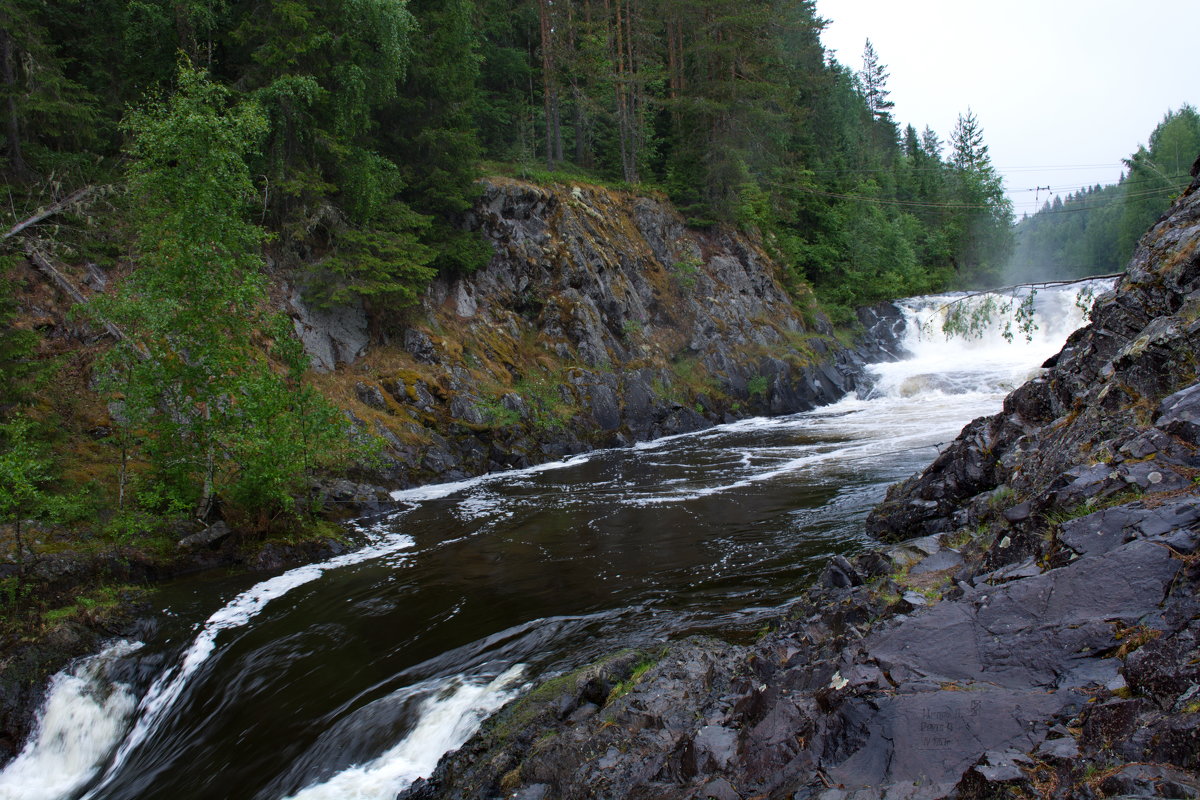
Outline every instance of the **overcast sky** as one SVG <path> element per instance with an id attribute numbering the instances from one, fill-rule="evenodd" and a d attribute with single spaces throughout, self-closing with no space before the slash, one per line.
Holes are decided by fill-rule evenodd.
<path id="1" fill-rule="evenodd" d="M 947 142 L 958 115 L 970 106 L 981 123 L 994 165 L 1002 172 L 1018 217 L 1048 195 L 1027 190 L 1047 186 L 1064 195 L 1086 185 L 1117 182 L 1122 170 L 1121 161 L 1143 143 L 1167 111 L 1187 103 L 1200 107 L 1200 76 L 1194 53 L 1200 29 L 1200 0 L 817 0 L 818 13 L 829 22 L 822 39 L 844 65 L 858 71 L 867 37 L 891 75 L 887 84 L 898 123 L 922 129 L 928 124 Z"/>

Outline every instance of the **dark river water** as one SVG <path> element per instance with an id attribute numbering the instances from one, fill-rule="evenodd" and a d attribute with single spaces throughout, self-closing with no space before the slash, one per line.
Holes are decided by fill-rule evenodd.
<path id="1" fill-rule="evenodd" d="M 0 775 L 0 798 L 45 799 L 339 798 L 391 798 L 467 738 L 485 717 L 539 678 L 578 666 L 616 649 L 651 645 L 693 633 L 750 639 L 804 589 L 831 555 L 869 547 L 861 522 L 889 484 L 919 470 L 973 417 L 998 410 L 1003 394 L 1058 348 L 1079 318 L 1065 301 L 1044 308 L 1043 329 L 1032 343 L 946 342 L 939 336 L 912 339 L 913 360 L 877 367 L 874 394 L 785 419 L 756 419 L 624 450 L 599 452 L 543 467 L 396 494 L 395 510 L 357 524 L 371 543 L 359 551 L 257 582 L 253 579 L 181 582 L 157 595 L 168 622 L 145 642 L 120 642 L 56 677 L 35 738 Z"/>

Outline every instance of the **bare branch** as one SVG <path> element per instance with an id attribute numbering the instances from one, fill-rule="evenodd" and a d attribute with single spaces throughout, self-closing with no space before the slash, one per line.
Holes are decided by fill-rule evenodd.
<path id="1" fill-rule="evenodd" d="M 86 303 L 87 299 L 79 289 L 44 256 L 38 251 L 32 242 L 27 242 L 24 247 L 25 253 L 35 268 L 48 278 L 62 291 L 77 303 L 82 304 Z M 109 335 L 119 342 L 126 339 L 122 330 L 113 323 L 106 321 L 101 322 Z M 147 355 L 142 348 L 136 347 L 137 351 L 144 359 Z"/>
<path id="2" fill-rule="evenodd" d="M 0 237 L 1 242 L 19 234 L 28 228 L 48 218 L 64 211 L 72 205 L 81 201 L 95 190 L 96 186 L 87 186 L 76 191 L 61 200 L 50 205 L 15 225 Z"/>

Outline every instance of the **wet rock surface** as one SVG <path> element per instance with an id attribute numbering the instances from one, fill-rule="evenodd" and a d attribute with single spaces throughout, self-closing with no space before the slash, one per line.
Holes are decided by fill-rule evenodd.
<path id="1" fill-rule="evenodd" d="M 574 676 L 557 679 L 505 709 L 463 750 L 444 760 L 436 773 L 406 796 L 470 798 L 513 797 L 534 787 L 552 797 L 778 797 L 782 798 L 1035 796 L 1053 780 L 1057 797 L 1112 796 L 1090 787 L 1103 764 L 1121 791 L 1167 784 L 1196 788 L 1197 721 L 1200 614 L 1200 532 L 1191 527 L 1147 535 L 1109 514 L 1104 523 L 1128 534 L 1058 567 L 1038 566 L 1019 578 L 984 571 L 979 542 L 954 551 L 947 536 L 868 554 L 827 571 L 844 577 L 822 581 L 762 643 L 740 647 L 696 638 L 603 665 L 601 686 Z M 928 584 L 910 566 L 951 552 L 971 564 Z M 1112 766 L 1131 762 L 1156 764 L 1156 772 L 1118 773 Z M 896 590 L 912 585 L 926 602 L 914 605 Z M 632 680 L 636 683 L 623 694 L 612 689 Z M 637 664 L 653 666 L 633 680 Z"/>
<path id="2" fill-rule="evenodd" d="M 1197 489 L 1200 382 L 1195 361 L 1200 273 L 1200 194 L 1195 184 L 1141 243 L 1127 277 L 1096 308 L 1091 326 L 1074 335 L 1044 375 L 1015 391 L 997 416 L 975 421 L 923 474 L 893 488 L 869 524 L 880 537 L 906 541 L 852 559 L 836 558 L 773 632 L 752 646 L 689 638 L 656 651 L 621 656 L 584 672 L 551 680 L 495 715 L 472 741 L 404 795 L 413 798 L 991 798 L 1198 797 L 1200 788 L 1200 493 Z"/>

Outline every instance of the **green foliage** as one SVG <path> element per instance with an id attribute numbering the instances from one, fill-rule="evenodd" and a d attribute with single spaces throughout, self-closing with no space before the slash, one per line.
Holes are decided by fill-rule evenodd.
<path id="1" fill-rule="evenodd" d="M 26 544 L 23 537 L 23 527 L 26 521 L 55 522 L 71 515 L 76 505 L 74 498 L 52 492 L 56 476 L 47 446 L 41 438 L 38 426 L 27 418 L 18 416 L 0 423 L 0 524 L 12 526 L 16 547 L 18 578 L 24 576 Z"/>
<path id="2" fill-rule="evenodd" d="M 1140 147 L 1125 163 L 1129 170 L 1125 181 L 1120 224 L 1120 247 L 1122 252 L 1132 252 L 1132 246 L 1168 207 L 1172 199 L 1184 190 L 1190 182 L 1189 170 L 1200 151 L 1200 115 L 1194 107 L 1186 104 L 1177 111 L 1169 111 L 1150 136 L 1149 147 Z"/>
<path id="3" fill-rule="evenodd" d="M 11 276 L 12 257 L 0 259 L 0 420 L 4 417 L 8 406 L 21 401 L 25 398 L 29 380 L 37 370 L 33 358 L 37 337 L 33 332 L 16 328 L 11 324 L 16 315 L 17 309 L 13 291 L 16 285 Z"/>
<path id="4" fill-rule="evenodd" d="M 339 226 L 339 216 L 328 211 L 334 201 L 351 225 L 369 225 L 391 200 L 398 185 L 398 168 L 380 152 L 376 132 L 376 114 L 396 97 L 398 82 L 403 80 L 411 48 L 410 38 L 415 22 L 402 0 L 288 0 L 272 3 L 241 16 L 231 35 L 236 51 L 231 61 L 240 81 L 264 109 L 270 124 L 263 168 L 273 189 L 269 196 L 278 219 L 294 238 L 301 239 L 319 228 L 335 233 Z"/>
<path id="5" fill-rule="evenodd" d="M 749 380 L 747 384 L 747 390 L 750 396 L 756 398 L 761 399 L 765 398 L 769 387 L 769 383 L 767 377 L 761 375 L 757 375 Z"/>
<path id="6" fill-rule="evenodd" d="M 305 363 L 288 321 L 268 311 L 260 265 L 263 231 L 245 219 L 254 191 L 244 157 L 266 130 L 266 121 L 255 104 L 229 105 L 228 93 L 185 62 L 180 68 L 176 93 L 130 114 L 127 126 L 131 136 L 129 182 L 139 268 L 112 295 L 92 301 L 97 315 L 122 326 L 128 337 L 108 358 L 103 385 L 118 405 L 123 440 L 135 439 L 151 462 L 162 512 L 193 505 L 203 518 L 217 497 L 232 510 L 254 515 L 286 510 L 309 469 L 336 457 L 343 436 L 336 413 L 299 382 Z"/>
<path id="7" fill-rule="evenodd" d="M 965 297 L 946 306 L 942 324 L 942 331 L 947 339 L 954 337 L 969 339 L 980 339 L 991 329 L 998 328 L 1001 335 L 1007 342 L 1012 342 L 1018 333 L 1027 341 L 1031 341 L 1037 328 L 1034 318 L 1034 306 L 1037 290 L 1031 290 L 1023 295 L 1003 295 L 991 293 Z"/>
<path id="8" fill-rule="evenodd" d="M 1022 220 L 1016 228 L 1017 246 L 1008 271 L 1010 278 L 1026 281 L 1050 277 L 1075 278 L 1119 272 L 1131 257 L 1136 243 L 1190 181 L 1189 169 L 1200 150 L 1200 113 L 1188 104 L 1167 113 L 1149 137 L 1149 146 L 1141 146 L 1125 163 L 1129 170 L 1117 184 L 1088 187 L 1065 197 L 1056 196 L 1033 215 Z"/>

